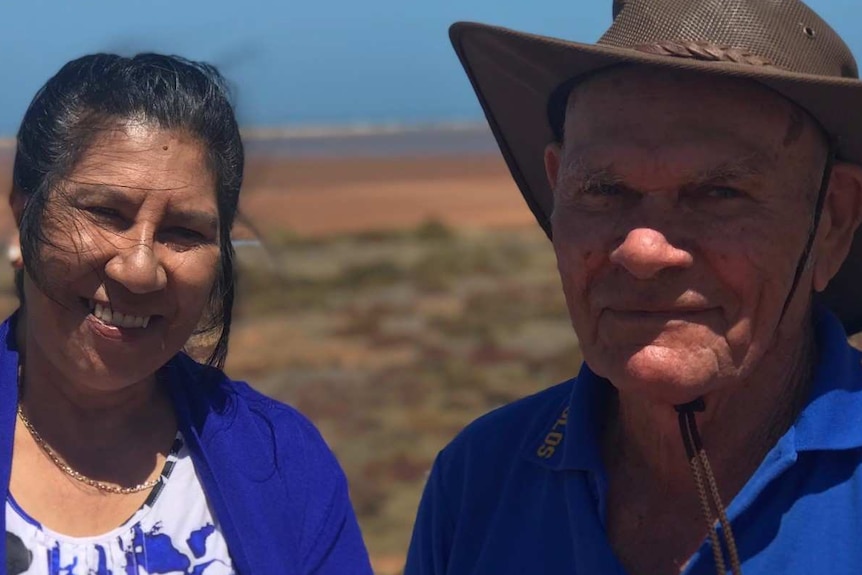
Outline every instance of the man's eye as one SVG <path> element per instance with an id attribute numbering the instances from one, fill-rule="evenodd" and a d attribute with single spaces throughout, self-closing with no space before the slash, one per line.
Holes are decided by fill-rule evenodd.
<path id="1" fill-rule="evenodd" d="M 606 197 L 612 197 L 622 195 L 622 190 L 616 186 L 589 186 L 582 189 L 582 193 L 587 196 Z"/>
<path id="2" fill-rule="evenodd" d="M 713 199 L 734 199 L 744 197 L 743 193 L 733 188 L 717 186 L 718 187 L 713 187 L 706 190 L 706 197 Z"/>

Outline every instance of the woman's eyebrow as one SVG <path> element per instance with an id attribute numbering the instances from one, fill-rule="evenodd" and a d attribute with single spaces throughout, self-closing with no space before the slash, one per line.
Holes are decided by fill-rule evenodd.
<path id="1" fill-rule="evenodd" d="M 93 198 L 97 200 L 127 203 L 136 203 L 137 198 L 130 198 L 128 190 L 132 188 L 126 188 L 114 185 L 98 184 L 92 184 L 80 182 L 72 182 L 73 185 L 68 187 L 67 189 L 80 199 Z"/>
<path id="2" fill-rule="evenodd" d="M 214 214 L 205 210 L 187 209 L 176 208 L 168 210 L 169 215 L 172 221 L 174 221 L 215 232 L 219 228 L 218 217 Z"/>
<path id="3" fill-rule="evenodd" d="M 114 185 L 102 184 L 92 184 L 74 181 L 62 187 L 59 195 L 68 203 L 82 207 L 94 207 L 100 204 L 125 210 L 136 209 L 140 206 L 143 200 L 143 195 L 130 192 L 132 189 Z"/>

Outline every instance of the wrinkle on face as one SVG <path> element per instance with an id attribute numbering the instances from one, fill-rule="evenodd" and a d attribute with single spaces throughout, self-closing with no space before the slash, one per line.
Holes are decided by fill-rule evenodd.
<path id="1" fill-rule="evenodd" d="M 28 317 L 39 328 L 31 330 L 58 370 L 68 374 L 101 373 L 118 381 L 95 381 L 101 385 L 126 384 L 151 373 L 184 346 L 203 318 L 214 286 L 219 262 L 218 232 L 219 228 L 215 177 L 208 164 L 203 144 L 187 134 L 134 123 L 102 131 L 67 177 L 47 197 L 43 225 L 46 242 L 39 249 L 40 282 L 25 280 Z M 146 334 L 133 346 L 102 341 L 88 330 L 87 300 L 109 301 L 126 310 L 145 310 L 162 318 L 146 327 Z"/>
<path id="2" fill-rule="evenodd" d="M 595 370 L 615 383 L 666 397 L 728 385 L 750 373 L 774 344 L 782 305 L 807 238 L 826 154 L 824 141 L 817 125 L 790 103 L 753 82 L 629 68 L 595 76 L 575 89 L 569 101 L 560 165 L 554 185 L 553 240 L 567 304 L 587 362 Z M 634 232 L 656 241 L 630 244 L 632 258 L 645 258 L 655 273 L 638 278 L 626 269 L 628 256 L 615 260 L 610 255 Z M 702 302 L 703 313 L 670 317 L 692 296 Z M 665 307 L 668 315 L 630 314 L 639 308 Z M 798 289 L 805 295 L 811 291 L 810 277 Z M 690 257 L 676 258 L 680 249 Z"/>

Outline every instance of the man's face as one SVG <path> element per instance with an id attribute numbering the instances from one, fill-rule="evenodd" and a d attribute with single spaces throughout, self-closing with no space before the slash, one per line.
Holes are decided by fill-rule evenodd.
<path id="1" fill-rule="evenodd" d="M 631 68 L 605 73 L 578 87 L 570 98 L 563 147 L 550 146 L 545 155 L 554 195 L 553 242 L 568 308 L 589 367 L 621 389 L 644 393 L 658 402 L 681 403 L 748 377 L 784 332 L 800 334 L 812 286 L 812 273 L 803 274 L 787 318 L 780 320 L 808 234 L 826 159 L 826 147 L 813 121 L 771 91 L 749 82 Z"/>

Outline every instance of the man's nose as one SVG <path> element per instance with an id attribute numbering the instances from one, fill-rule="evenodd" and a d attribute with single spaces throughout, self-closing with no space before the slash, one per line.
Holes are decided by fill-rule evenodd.
<path id="1" fill-rule="evenodd" d="M 611 252 L 610 259 L 614 264 L 621 266 L 638 279 L 652 279 L 665 269 L 674 268 L 686 268 L 691 266 L 693 262 L 692 254 L 688 251 L 675 246 L 659 230 L 642 227 L 630 230 L 620 245 Z"/>
<path id="2" fill-rule="evenodd" d="M 107 263 L 105 267 L 106 275 L 114 281 L 122 285 L 132 293 L 141 294 L 149 293 L 161 290 L 166 286 L 167 279 L 164 267 L 154 251 L 151 243 L 145 242 L 136 242 L 135 244 L 121 248 Z"/>

